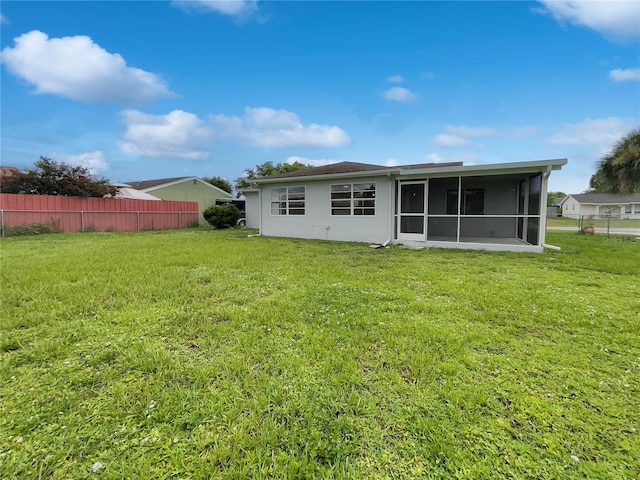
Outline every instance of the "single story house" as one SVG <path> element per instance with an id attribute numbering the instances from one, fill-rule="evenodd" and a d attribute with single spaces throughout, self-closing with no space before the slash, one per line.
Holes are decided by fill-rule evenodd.
<path id="1" fill-rule="evenodd" d="M 251 210 L 247 199 L 247 218 L 258 214 L 257 223 L 261 235 L 374 243 L 379 244 L 398 243 L 413 247 L 439 247 L 536 252 L 542 252 L 545 242 L 547 183 L 551 170 L 559 170 L 567 163 L 565 159 L 465 166 L 461 163 L 421 164 L 390 167 L 350 162 L 344 162 L 256 179 L 254 193 L 245 193 L 246 198 L 256 198 L 256 211 Z"/>
<path id="2" fill-rule="evenodd" d="M 192 201 L 198 202 L 199 214 L 199 223 L 206 224 L 202 213 L 208 207 L 216 204 L 216 199 L 223 198 L 234 198 L 233 195 L 196 177 L 191 177 L 182 177 L 140 181 L 132 182 L 126 182 L 130 187 L 163 200 Z"/>
<path id="3" fill-rule="evenodd" d="M 619 195 L 596 193 L 588 193 L 584 194 L 570 194 L 563 198 L 560 205 L 563 217 L 576 218 L 593 216 L 594 217 L 608 217 L 640 219 L 640 193 L 628 195 Z"/>

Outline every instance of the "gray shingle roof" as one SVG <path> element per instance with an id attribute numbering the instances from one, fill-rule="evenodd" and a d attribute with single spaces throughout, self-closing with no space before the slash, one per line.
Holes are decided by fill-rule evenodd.
<path id="1" fill-rule="evenodd" d="M 571 194 L 570 196 L 580 203 L 595 204 L 612 204 L 635 203 L 640 202 L 640 193 L 637 193 L 629 195 L 618 195 L 598 193 L 588 193 L 586 194 Z"/>
<path id="2" fill-rule="evenodd" d="M 406 165 L 392 167 L 346 161 L 317 167 L 313 167 L 297 171 L 261 178 L 283 178 L 302 177 L 359 172 L 366 172 L 380 170 L 406 170 L 424 168 L 446 167 L 453 166 L 463 166 L 462 162 L 438 163 L 429 163 Z"/>
<path id="3" fill-rule="evenodd" d="M 155 187 L 161 185 L 170 183 L 185 179 L 192 178 L 194 177 L 176 177 L 174 178 L 170 178 L 150 180 L 139 181 L 131 182 L 123 182 L 129 185 L 133 188 L 139 190 L 143 190 L 149 188 Z"/>

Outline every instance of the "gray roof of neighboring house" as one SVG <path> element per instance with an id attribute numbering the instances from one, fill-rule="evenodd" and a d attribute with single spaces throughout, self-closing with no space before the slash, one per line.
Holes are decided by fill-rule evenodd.
<path id="1" fill-rule="evenodd" d="M 195 177 L 190 177 L 179 177 L 160 179 L 139 181 L 133 182 L 123 182 L 130 186 L 130 187 L 138 190 L 142 190 L 154 187 L 187 179 L 193 178 Z"/>
<path id="2" fill-rule="evenodd" d="M 570 196 L 578 202 L 588 204 L 614 204 L 635 203 L 640 202 L 640 193 L 637 193 L 629 195 L 620 195 L 597 193 L 587 193 L 585 194 L 571 194 Z"/>
<path id="3" fill-rule="evenodd" d="M 302 177 L 322 175 L 340 174 L 344 173 L 367 172 L 379 170 L 387 170 L 391 169 L 400 170 L 406 170 L 422 168 L 456 166 L 463 166 L 462 162 L 438 163 L 430 163 L 396 166 L 392 167 L 345 161 L 337 163 L 316 167 L 309 168 L 261 178 L 283 178 Z"/>

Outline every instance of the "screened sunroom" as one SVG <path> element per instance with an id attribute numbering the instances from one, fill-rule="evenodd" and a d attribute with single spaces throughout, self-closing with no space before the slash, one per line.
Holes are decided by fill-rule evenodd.
<path id="1" fill-rule="evenodd" d="M 419 179 L 398 180 L 395 214 L 396 240 L 407 244 L 422 243 L 433 246 L 452 246 L 454 242 L 467 249 L 473 244 L 541 246 L 545 238 L 540 231 L 543 220 L 543 204 L 542 191 L 544 176 L 542 172 L 465 176 L 460 175 Z"/>

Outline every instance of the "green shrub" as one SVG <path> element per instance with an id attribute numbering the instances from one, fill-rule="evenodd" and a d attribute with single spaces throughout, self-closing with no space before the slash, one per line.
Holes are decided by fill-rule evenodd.
<path id="1" fill-rule="evenodd" d="M 213 205 L 207 208 L 203 213 L 205 220 L 216 229 L 221 229 L 230 228 L 236 226 L 237 222 L 240 218 L 241 214 L 238 208 L 231 204 L 221 206 Z"/>
<path id="2" fill-rule="evenodd" d="M 51 223 L 45 223 L 27 224 L 11 227 L 6 227 L 3 233 L 5 237 L 18 236 L 28 236 L 55 233 L 60 233 L 63 231 L 58 222 L 52 219 Z"/>

